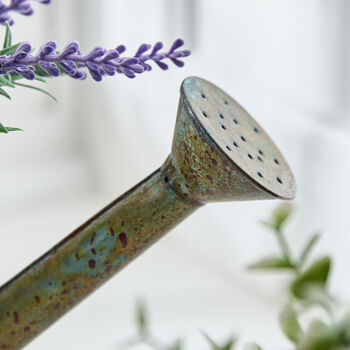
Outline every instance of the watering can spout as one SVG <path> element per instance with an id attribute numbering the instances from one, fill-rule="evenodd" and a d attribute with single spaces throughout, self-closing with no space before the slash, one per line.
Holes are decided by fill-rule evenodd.
<path id="1" fill-rule="evenodd" d="M 183 82 L 180 93 L 180 99 L 171 153 L 160 168 L 98 213 L 37 260 L 0 288 L 0 349 L 20 349 L 51 325 L 184 219 L 206 203 L 223 201 L 267 199 L 292 199 L 295 195 L 295 182 L 291 171 L 283 156 L 260 125 L 237 103 L 228 95 L 216 86 L 201 78 L 190 77 Z"/>
<path id="2" fill-rule="evenodd" d="M 169 175 L 170 182 L 177 191 L 186 198 L 203 203 L 226 201 L 279 198 L 284 199 L 293 199 L 296 191 L 295 180 L 289 167 L 281 153 L 263 129 L 242 107 L 223 91 L 213 84 L 203 79 L 195 77 L 188 77 L 182 84 L 180 91 L 180 98 L 172 147 L 172 152 L 161 169 Z"/>

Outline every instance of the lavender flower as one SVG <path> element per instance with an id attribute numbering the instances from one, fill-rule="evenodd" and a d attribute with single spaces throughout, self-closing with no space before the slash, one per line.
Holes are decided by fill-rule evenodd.
<path id="1" fill-rule="evenodd" d="M 164 47 L 161 42 L 156 43 L 150 53 L 145 53 L 151 49 L 151 45 L 146 44 L 142 44 L 133 57 L 121 57 L 121 54 L 127 49 L 122 44 L 114 49 L 108 51 L 103 48 L 99 47 L 94 48 L 89 54 L 85 56 L 80 52 L 78 42 L 72 42 L 60 53 L 56 53 L 56 43 L 52 41 L 45 43 L 36 55 L 31 54 L 32 46 L 28 43 L 22 43 L 17 49 L 13 55 L 4 55 L 0 56 L 0 75 L 11 74 L 19 74 L 29 80 L 34 80 L 39 67 L 44 71 L 42 75 L 50 75 L 56 77 L 60 75 L 62 71 L 71 77 L 77 79 L 85 79 L 87 75 L 83 70 L 87 69 L 91 76 L 96 81 L 101 81 L 103 76 L 107 75 L 112 76 L 117 73 L 123 74 L 129 78 L 134 78 L 136 75 L 152 69 L 148 62 L 154 61 L 160 68 L 164 70 L 168 69 L 168 66 L 163 60 L 168 59 L 174 63 L 177 67 L 182 67 L 185 63 L 179 59 L 190 55 L 190 50 L 177 50 L 184 45 L 184 40 L 178 39 L 173 44 L 169 51 L 165 52 L 159 52 Z"/>
<path id="2" fill-rule="evenodd" d="M 11 25 L 15 24 L 13 20 L 8 13 L 12 12 L 16 12 L 26 16 L 29 16 L 33 14 L 33 10 L 30 3 L 28 3 L 32 0 L 11 0 L 10 4 L 6 5 L 0 0 L 0 24 L 3 25 L 7 22 Z M 43 4 L 50 4 L 52 0 L 34 0 Z"/>

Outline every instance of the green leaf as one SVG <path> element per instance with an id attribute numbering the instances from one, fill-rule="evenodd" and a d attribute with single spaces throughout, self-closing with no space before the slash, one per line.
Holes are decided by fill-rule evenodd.
<path id="1" fill-rule="evenodd" d="M 302 273 L 292 282 L 291 286 L 291 290 L 292 294 L 298 298 L 303 298 L 307 297 L 310 291 L 315 288 L 325 290 L 331 266 L 331 258 L 327 256 L 315 261 L 307 270 Z"/>
<path id="2" fill-rule="evenodd" d="M 9 47 L 1 49 L 0 51 L 0 55 L 10 55 L 14 54 L 17 49 L 21 43 L 16 43 L 18 44 L 15 44 Z"/>
<path id="3" fill-rule="evenodd" d="M 300 344 L 297 348 L 297 350 L 338 350 L 339 340 L 339 333 L 335 327 L 331 327 L 319 320 L 313 320 L 310 325 L 303 339 Z"/>
<path id="4" fill-rule="evenodd" d="M 248 266 L 249 269 L 294 269 L 294 266 L 287 259 L 278 257 L 269 257 Z"/>
<path id="5" fill-rule="evenodd" d="M 5 86 L 13 88 L 15 88 L 15 86 L 12 82 L 11 77 L 10 75 L 6 75 L 8 76 L 6 77 L 2 75 L 0 75 L 0 86 Z"/>
<path id="6" fill-rule="evenodd" d="M 273 225 L 276 230 L 280 231 L 287 220 L 290 216 L 292 212 L 292 205 L 288 203 L 284 203 L 280 205 L 274 210 L 274 211 L 272 215 L 272 221 Z"/>
<path id="7" fill-rule="evenodd" d="M 8 133 L 9 132 L 7 128 L 0 123 L 0 133 Z"/>
<path id="8" fill-rule="evenodd" d="M 165 349 L 168 350 L 179 350 L 183 349 L 183 343 L 182 339 L 177 339 L 174 343 L 174 344 L 167 348 Z"/>
<path id="9" fill-rule="evenodd" d="M 29 85 L 16 82 L 14 82 L 15 85 L 31 89 L 41 92 L 52 98 L 53 100 L 57 102 L 57 100 L 53 95 L 46 91 L 40 88 L 33 86 Z"/>
<path id="10" fill-rule="evenodd" d="M 35 65 L 35 71 L 36 76 L 45 77 L 53 77 L 49 74 L 39 66 L 37 65 Z M 55 62 L 57 66 L 60 71 L 61 75 L 65 75 L 66 74 L 65 70 L 61 67 L 59 63 Z"/>
<path id="11" fill-rule="evenodd" d="M 304 333 L 301 327 L 299 322 L 297 313 L 295 309 L 290 305 L 287 305 L 282 311 L 279 318 L 281 327 L 286 337 L 290 340 L 295 344 L 299 344 L 303 337 Z"/>
<path id="12" fill-rule="evenodd" d="M 46 83 L 46 80 L 41 77 L 36 75 L 35 78 L 35 80 L 45 83 Z"/>
<path id="13" fill-rule="evenodd" d="M 140 301 L 137 304 L 136 317 L 136 321 L 138 329 L 138 334 L 141 336 L 145 336 L 148 332 L 148 325 L 146 308 L 144 302 Z"/>
<path id="14" fill-rule="evenodd" d="M 11 46 L 12 44 L 12 36 L 10 26 L 8 22 L 6 22 L 6 28 L 4 41 L 3 45 L 3 49 L 4 47 L 5 49 Z"/>
<path id="15" fill-rule="evenodd" d="M 21 131 L 23 130 L 18 128 L 12 127 L 6 127 L 2 124 L 0 122 L 0 133 L 6 133 L 6 134 L 13 131 Z"/>
<path id="16" fill-rule="evenodd" d="M 11 74 L 12 83 L 13 82 L 14 82 L 18 80 L 23 79 L 23 76 L 19 74 L 15 73 Z"/>
<path id="17" fill-rule="evenodd" d="M 23 76 L 19 74 L 15 73 L 17 74 L 12 74 L 11 77 L 12 82 L 16 82 L 15 81 L 23 79 Z M 36 75 L 34 79 L 41 82 L 46 83 L 46 80 L 44 79 L 40 76 Z"/>
<path id="18" fill-rule="evenodd" d="M 49 74 L 39 66 L 35 65 L 34 68 L 35 66 L 35 71 L 34 71 L 36 75 L 36 76 L 45 77 L 50 77 L 50 74 Z"/>
<path id="19" fill-rule="evenodd" d="M 273 212 L 271 218 L 267 221 L 261 221 L 261 223 L 273 230 L 276 231 L 280 232 L 282 229 L 287 220 L 290 216 L 292 212 L 292 205 L 288 203 L 283 203 L 277 207 Z"/>
<path id="20" fill-rule="evenodd" d="M 300 256 L 299 261 L 299 266 L 300 266 L 304 265 L 312 250 L 320 238 L 320 234 L 314 234 L 309 240 L 305 246 Z"/>
<path id="21" fill-rule="evenodd" d="M 210 345 L 212 350 L 231 350 L 234 348 L 236 341 L 237 340 L 233 337 L 231 337 L 223 344 L 225 345 L 219 345 L 210 338 L 207 334 L 203 333 L 204 336 L 207 340 Z"/>
<path id="22" fill-rule="evenodd" d="M 0 89 L 0 95 L 5 97 L 10 100 L 11 100 L 11 98 L 7 92 L 1 88 Z"/>
<path id="23" fill-rule="evenodd" d="M 350 315 L 348 312 L 341 321 L 339 325 L 340 343 L 346 348 L 350 347 Z"/>
<path id="24" fill-rule="evenodd" d="M 14 127 L 6 127 L 9 132 L 18 131 L 24 131 L 22 129 Z"/>

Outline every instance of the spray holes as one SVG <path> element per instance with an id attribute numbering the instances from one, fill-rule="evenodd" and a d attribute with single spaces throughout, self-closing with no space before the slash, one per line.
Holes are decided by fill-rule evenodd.
<path id="1" fill-rule="evenodd" d="M 259 133 L 259 131 L 257 127 L 253 127 L 255 128 L 253 129 L 255 133 Z"/>
<path id="2" fill-rule="evenodd" d="M 166 183 L 169 183 L 169 178 L 170 177 L 166 176 L 165 175 L 164 180 Z"/>
<path id="3" fill-rule="evenodd" d="M 278 166 L 280 164 L 278 160 L 278 159 L 275 158 L 274 161 Z"/>
<path id="4" fill-rule="evenodd" d="M 208 118 L 208 116 L 206 112 L 204 110 L 202 113 L 204 117 Z"/>
<path id="5" fill-rule="evenodd" d="M 232 151 L 232 149 L 227 145 L 226 144 L 226 148 L 228 151 Z"/>
<path id="6" fill-rule="evenodd" d="M 239 148 L 239 145 L 234 141 L 233 140 L 233 145 L 237 148 Z"/>
<path id="7" fill-rule="evenodd" d="M 224 119 L 224 117 L 220 112 L 219 117 L 222 119 Z"/>
<path id="8" fill-rule="evenodd" d="M 261 162 L 263 162 L 263 159 L 259 156 L 256 158 Z"/>
<path id="9" fill-rule="evenodd" d="M 221 128 L 224 130 L 226 130 L 225 124 L 224 126 L 222 123 Z"/>
<path id="10" fill-rule="evenodd" d="M 241 140 L 244 142 L 246 142 L 246 140 L 244 136 L 241 136 Z"/>
<path id="11" fill-rule="evenodd" d="M 252 161 L 253 157 L 251 154 L 248 154 L 248 156 Z"/>
<path id="12" fill-rule="evenodd" d="M 228 105 L 228 101 L 226 100 L 224 100 L 224 104 L 227 105 Z"/>
<path id="13" fill-rule="evenodd" d="M 203 93 L 202 92 L 201 97 L 204 99 L 206 99 L 206 95 Z"/>
<path id="14" fill-rule="evenodd" d="M 280 177 L 276 177 L 277 182 L 280 182 L 278 183 L 283 184 L 283 182 Z"/>
<path id="15" fill-rule="evenodd" d="M 264 156 L 264 152 L 260 149 L 258 151 L 260 155 Z"/>
<path id="16" fill-rule="evenodd" d="M 264 178 L 263 177 L 262 173 L 258 171 L 257 174 L 260 178 Z"/>
<path id="17" fill-rule="evenodd" d="M 237 119 L 235 118 L 233 118 L 233 122 L 238 125 L 239 123 Z"/>

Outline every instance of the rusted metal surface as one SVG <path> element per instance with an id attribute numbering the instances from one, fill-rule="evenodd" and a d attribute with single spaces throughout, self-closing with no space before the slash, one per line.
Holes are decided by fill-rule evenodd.
<path id="1" fill-rule="evenodd" d="M 131 191 L 119 199 L 75 231 L 41 258 L 17 276 L 0 290 L 0 349 L 19 349 L 83 299 L 114 274 L 197 208 L 198 206 L 188 203 L 172 190 L 166 182 L 161 171 L 157 171 Z"/>
<path id="2" fill-rule="evenodd" d="M 291 199 L 295 194 L 295 183 L 291 172 L 282 155 L 263 130 L 237 103 L 221 90 L 203 79 L 190 77 L 185 80 L 182 87 L 172 151 L 161 168 L 101 211 L 27 268 L 0 288 L 0 349 L 20 349 L 72 308 L 167 232 L 202 205 L 209 202 L 233 200 L 247 200 L 280 198 Z"/>
<path id="3" fill-rule="evenodd" d="M 264 199 L 270 196 L 288 199 L 294 198 L 296 189 L 294 177 L 286 161 L 274 143 L 263 129 L 245 110 L 226 93 L 211 83 L 199 78 L 189 78 L 184 81 L 181 90 L 181 99 L 173 144 L 171 157 L 173 157 L 175 166 L 192 189 L 189 196 L 203 202 L 210 202 L 228 200 Z"/>

